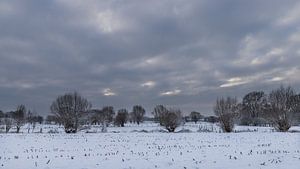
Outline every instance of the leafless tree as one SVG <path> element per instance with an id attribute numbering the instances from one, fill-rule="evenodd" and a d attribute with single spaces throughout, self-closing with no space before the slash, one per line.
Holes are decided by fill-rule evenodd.
<path id="1" fill-rule="evenodd" d="M 42 124 L 44 121 L 44 117 L 39 115 L 35 116 L 35 121 L 40 124 Z"/>
<path id="2" fill-rule="evenodd" d="M 224 98 L 217 99 L 216 103 L 214 107 L 214 111 L 217 116 L 218 116 L 219 122 L 221 127 L 224 132 L 232 132 L 234 127 L 234 120 L 237 115 L 238 115 L 239 111 L 238 103 L 236 98 L 227 97 L 226 99 Z"/>
<path id="3" fill-rule="evenodd" d="M 295 94 L 297 95 L 292 96 L 291 103 L 292 105 L 295 118 L 295 123 L 298 124 L 300 123 L 300 94 Z"/>
<path id="4" fill-rule="evenodd" d="M 16 108 L 18 109 L 14 112 L 13 111 L 12 117 L 14 120 L 16 127 L 17 130 L 16 131 L 18 134 L 20 131 L 21 126 L 23 126 L 25 122 L 25 118 L 26 108 L 24 105 L 20 105 Z"/>
<path id="5" fill-rule="evenodd" d="M 89 112 L 92 113 L 92 117 L 91 115 L 90 120 L 91 124 L 98 124 L 98 126 L 101 122 L 101 121 L 103 114 L 102 110 L 96 109 L 94 109 Z"/>
<path id="6" fill-rule="evenodd" d="M 167 108 L 166 108 L 162 105 L 157 105 L 154 109 L 153 113 L 152 113 L 154 116 L 155 121 L 160 123 L 160 125 L 163 125 L 163 122 L 164 118 L 163 120 L 164 115 L 168 112 Z"/>
<path id="7" fill-rule="evenodd" d="M 103 115 L 102 119 L 104 119 L 101 121 L 105 121 L 105 124 L 108 125 L 108 123 L 114 122 L 113 121 L 113 120 L 115 113 L 113 106 L 106 106 L 102 108 Z"/>
<path id="8" fill-rule="evenodd" d="M 13 119 L 11 118 L 5 117 L 4 119 L 5 131 L 7 134 L 12 127 L 13 123 Z"/>
<path id="9" fill-rule="evenodd" d="M 32 126 L 32 132 L 33 132 L 36 126 L 35 113 L 34 113 L 29 110 L 28 110 L 26 118 L 27 122 L 30 124 L 29 126 L 28 124 L 28 134 L 30 131 L 30 125 Z"/>
<path id="10" fill-rule="evenodd" d="M 190 117 L 193 122 L 195 122 L 195 125 L 202 117 L 202 115 L 198 112 L 193 111 L 193 112 L 190 113 Z"/>
<path id="11" fill-rule="evenodd" d="M 169 109 L 167 113 L 165 115 L 163 119 L 164 119 L 163 122 L 162 126 L 163 125 L 169 132 L 174 132 L 177 127 L 181 124 L 182 116 L 182 114 L 180 110 L 178 109 Z"/>
<path id="12" fill-rule="evenodd" d="M 241 123 L 245 125 L 262 125 L 260 124 L 263 120 L 261 119 L 263 118 L 264 106 L 266 104 L 267 100 L 267 96 L 261 91 L 253 91 L 244 96 L 244 97 L 241 104 Z"/>
<path id="13" fill-rule="evenodd" d="M 3 125 L 4 123 L 4 121 L 5 113 L 0 110 L 0 125 Z"/>
<path id="14" fill-rule="evenodd" d="M 1 119 L 5 117 L 5 113 L 4 112 L 0 110 L 0 119 Z"/>
<path id="15" fill-rule="evenodd" d="M 13 120 L 12 116 L 14 112 L 8 112 L 4 114 L 3 119 L 3 123 L 5 127 L 5 132 L 8 133 L 10 129 L 11 129 L 13 124 L 14 124 L 14 118 Z"/>
<path id="16" fill-rule="evenodd" d="M 92 120 L 91 119 L 92 123 L 96 123 L 100 124 L 101 122 L 102 128 L 102 132 L 106 132 L 107 130 L 107 128 L 108 124 L 112 122 L 113 120 L 113 118 L 115 114 L 114 108 L 111 106 L 106 106 L 102 108 L 102 110 L 95 109 L 91 111 L 94 113 L 92 117 L 91 116 Z"/>
<path id="17" fill-rule="evenodd" d="M 80 121 L 84 114 L 85 113 L 91 108 L 91 103 L 88 102 L 88 100 L 79 95 L 77 92 L 73 92 L 75 93 L 68 93 L 64 95 L 58 97 L 52 104 L 50 108 L 51 112 L 55 115 L 60 122 L 60 123 L 64 125 L 65 131 L 67 133 L 76 133 L 78 130 L 80 125 Z"/>
<path id="18" fill-rule="evenodd" d="M 168 109 L 163 106 L 163 105 L 159 105 L 154 108 L 154 112 L 153 113 L 158 122 L 159 120 L 160 125 L 165 127 L 169 132 L 174 132 L 177 127 L 181 124 L 182 116 L 182 114 L 180 110 L 176 109 Z"/>
<path id="19" fill-rule="evenodd" d="M 294 115 L 297 110 L 297 103 L 296 105 L 297 100 L 296 99 L 294 90 L 290 87 L 284 87 L 282 86 L 275 90 L 274 90 L 269 94 L 268 103 L 265 109 L 266 111 L 266 117 L 273 123 L 276 130 L 279 131 L 283 132 L 288 131 L 292 124 L 293 118 Z"/>
<path id="20" fill-rule="evenodd" d="M 125 109 L 120 109 L 120 111 L 119 109 L 116 117 L 115 120 L 115 125 L 119 126 L 124 127 L 124 124 L 127 122 L 128 118 L 128 111 Z"/>
<path id="21" fill-rule="evenodd" d="M 131 115 L 132 121 L 137 123 L 139 125 L 143 120 L 143 118 L 145 114 L 145 110 L 142 106 L 138 105 L 134 105 L 136 106 L 133 106 L 133 111 L 132 109 Z"/>

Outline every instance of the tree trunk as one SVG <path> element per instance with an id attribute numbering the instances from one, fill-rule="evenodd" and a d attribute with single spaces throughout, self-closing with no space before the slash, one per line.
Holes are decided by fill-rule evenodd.
<path id="1" fill-rule="evenodd" d="M 19 133 L 20 129 L 20 126 L 17 126 L 17 130 L 16 133 Z"/>
<path id="2" fill-rule="evenodd" d="M 168 132 L 174 132 L 175 130 L 175 128 L 169 127 L 171 128 L 167 128 Z"/>

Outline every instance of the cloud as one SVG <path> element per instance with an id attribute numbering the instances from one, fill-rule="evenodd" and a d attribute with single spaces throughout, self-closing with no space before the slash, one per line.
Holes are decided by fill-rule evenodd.
<path id="1" fill-rule="evenodd" d="M 157 84 L 153 81 L 148 81 L 146 82 L 141 84 L 142 87 L 152 88 Z"/>
<path id="2" fill-rule="evenodd" d="M 103 95 L 106 96 L 114 96 L 117 94 L 110 89 L 111 88 L 107 88 L 103 90 Z"/>
<path id="3" fill-rule="evenodd" d="M 282 77 L 273 77 L 273 78 L 269 80 L 272 82 L 281 81 L 285 79 Z"/>
<path id="4" fill-rule="evenodd" d="M 181 90 L 177 89 L 170 91 L 168 91 L 160 93 L 161 96 L 172 96 L 177 95 L 181 93 Z"/>
<path id="5" fill-rule="evenodd" d="M 102 11 L 97 13 L 95 18 L 93 20 L 94 23 L 102 32 L 107 33 L 112 33 L 119 30 L 123 29 L 126 26 L 124 22 L 123 24 L 122 22 L 123 21 L 110 10 L 105 10 L 107 11 Z"/>
<path id="6" fill-rule="evenodd" d="M 13 13 L 14 11 L 13 6 L 7 2 L 3 1 L 1 1 L 0 4 L 0 14 L 3 15 L 9 15 Z"/>
<path id="7" fill-rule="evenodd" d="M 300 10 L 299 12 L 300 7 L 300 3 L 298 3 L 296 4 L 288 10 L 289 11 L 277 20 L 276 24 L 280 26 L 293 26 L 294 23 L 299 24 L 300 14 Z"/>
<path id="8" fill-rule="evenodd" d="M 284 53 L 283 49 L 277 48 L 273 48 L 275 49 L 272 49 L 264 55 L 260 56 L 257 57 L 252 60 L 251 63 L 253 65 L 259 65 L 269 63 L 270 60 L 272 59 L 277 60 L 275 59 L 279 60 L 283 60 L 284 59 L 283 55 Z"/>
<path id="9" fill-rule="evenodd" d="M 231 78 L 226 81 L 228 82 L 219 86 L 222 88 L 227 87 L 231 87 L 245 84 L 249 82 L 249 80 L 245 80 L 245 78 L 243 81 L 243 79 L 239 77 L 234 77 L 236 78 Z"/>
<path id="10" fill-rule="evenodd" d="M 241 98 L 246 92 L 253 90 L 268 90 L 283 84 L 294 86 L 299 92 L 300 88 L 299 71 L 300 55 L 299 16 L 300 6 L 298 1 L 290 0 L 284 3 L 280 0 L 268 1 L 262 1 L 256 0 L 244 2 L 231 0 L 219 2 L 207 0 L 191 0 L 187 2 L 182 0 L 122 1 L 102 1 L 90 0 L 86 1 L 76 0 L 32 1 L 26 2 L 19 0 L 0 2 L 0 86 L 1 110 L 8 111 L 14 109 L 17 104 L 26 104 L 29 109 L 34 109 L 43 114 L 49 113 L 49 104 L 58 96 L 66 92 L 77 91 L 93 103 L 95 107 L 110 105 L 120 108 L 130 108 L 135 104 L 142 104 L 149 113 L 158 104 L 181 107 L 185 113 L 196 109 L 207 114 L 212 114 L 212 105 L 217 97 L 225 95 L 233 95 Z"/>

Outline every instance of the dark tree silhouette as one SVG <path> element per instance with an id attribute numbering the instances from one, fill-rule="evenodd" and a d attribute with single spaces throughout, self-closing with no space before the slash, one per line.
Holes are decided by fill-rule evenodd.
<path id="1" fill-rule="evenodd" d="M 195 122 L 195 125 L 202 117 L 202 115 L 198 112 L 193 111 L 193 112 L 190 113 L 190 117 L 193 122 Z"/>
<path id="2" fill-rule="evenodd" d="M 80 121 L 83 116 L 83 114 L 87 112 L 91 107 L 91 105 L 88 101 L 88 100 L 82 97 L 77 93 L 76 92 L 74 93 L 68 93 L 62 96 L 59 96 L 52 104 L 50 108 L 52 113 L 56 116 L 60 123 L 64 125 L 65 131 L 67 133 L 75 133 L 77 132 L 80 125 Z"/>
<path id="3" fill-rule="evenodd" d="M 14 120 L 16 127 L 17 130 L 16 131 L 18 134 L 20 131 L 20 129 L 23 124 L 24 126 L 25 120 L 26 107 L 24 105 L 20 105 L 16 108 L 18 109 L 14 112 L 13 111 L 12 117 Z"/>
<path id="4" fill-rule="evenodd" d="M 296 99 L 294 90 L 290 87 L 284 87 L 282 86 L 277 89 L 272 91 L 269 95 L 268 102 L 265 109 L 267 118 L 273 123 L 276 130 L 279 131 L 284 132 L 288 131 L 292 124 L 293 118 L 294 115 L 297 110 L 297 99 Z"/>
<path id="5" fill-rule="evenodd" d="M 220 124 L 220 126 L 224 132 L 232 132 L 234 127 L 234 118 L 237 117 L 238 113 L 239 113 L 239 109 L 236 98 L 227 97 L 225 100 L 225 98 L 217 99 L 216 103 L 214 107 L 214 111 L 215 113 L 218 117 Z"/>
<path id="6" fill-rule="evenodd" d="M 168 109 L 163 106 L 164 105 L 159 105 L 154 108 L 154 112 L 153 113 L 155 117 L 160 124 L 160 125 L 165 127 L 169 132 L 174 132 L 177 127 L 181 124 L 182 116 L 181 111 L 176 109 Z"/>
<path id="7" fill-rule="evenodd" d="M 101 123 L 102 125 L 102 132 L 106 132 L 107 131 L 106 127 L 109 126 L 107 125 L 113 121 L 113 118 L 115 114 L 114 108 L 111 106 L 106 106 L 101 109 L 103 110 L 97 110 L 99 109 L 92 110 L 94 114 L 91 118 L 92 118 L 92 123 L 99 123 L 97 124 Z"/>
<path id="8" fill-rule="evenodd" d="M 261 91 L 253 91 L 244 96 L 243 100 L 241 104 L 241 124 L 246 125 L 261 125 L 261 124 L 263 121 L 262 117 L 263 119 L 264 106 L 267 102 L 267 96 Z"/>
<path id="9" fill-rule="evenodd" d="M 0 110 L 0 119 L 1 119 L 5 117 L 5 113 L 4 112 Z"/>
<path id="10" fill-rule="evenodd" d="M 155 121 L 160 123 L 161 126 L 163 124 L 163 120 L 164 114 L 166 114 L 168 112 L 167 108 L 166 108 L 162 105 L 157 105 L 154 109 L 153 113 L 152 113 L 154 116 Z"/>
<path id="11" fill-rule="evenodd" d="M 297 95 L 292 96 L 291 102 L 294 114 L 295 120 L 293 121 L 297 124 L 299 124 L 300 122 L 300 94 L 295 94 Z"/>
<path id="12" fill-rule="evenodd" d="M 102 121 L 107 125 L 109 123 L 113 122 L 113 120 L 115 113 L 113 106 L 106 106 L 102 108 L 102 113 L 103 113 L 102 117 Z"/>
<path id="13" fill-rule="evenodd" d="M 12 111 L 10 112 L 5 113 L 3 119 L 3 123 L 5 127 L 5 132 L 8 133 L 10 129 L 11 129 L 14 122 L 14 121 L 12 117 L 14 112 Z"/>
<path id="14" fill-rule="evenodd" d="M 136 106 L 133 106 L 133 111 L 132 109 L 131 115 L 132 121 L 137 123 L 139 125 L 143 120 L 143 118 L 145 114 L 145 110 L 142 106 L 138 105 L 134 105 Z"/>
<path id="15" fill-rule="evenodd" d="M 128 117 L 128 111 L 125 109 L 120 109 L 120 111 L 119 109 L 116 117 L 115 120 L 115 125 L 119 126 L 124 127 L 124 125 L 127 121 Z"/>

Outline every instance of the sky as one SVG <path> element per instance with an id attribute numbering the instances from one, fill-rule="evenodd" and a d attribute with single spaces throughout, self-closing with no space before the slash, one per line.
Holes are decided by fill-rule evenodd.
<path id="1" fill-rule="evenodd" d="M 213 114 L 213 105 L 217 97 L 235 96 L 240 99 L 249 92 L 256 90 L 268 92 L 282 85 L 290 85 L 300 92 L 300 2 L 296 0 L 253 0 L 249 1 L 237 0 L 112 0 L 105 1 L 93 0 L 53 0 L 49 1 L 31 0 L 1 0 L 0 5 L 0 110 L 7 111 L 16 109 L 17 105 L 24 104 L 30 109 L 44 115 L 50 112 L 49 107 L 56 97 L 71 92 L 77 91 L 91 102 L 94 108 L 100 108 L 106 105 L 113 105 L 115 109 L 126 108 L 131 110 L 133 105 L 143 105 L 149 114 L 157 104 L 161 104 L 174 108 L 180 108 L 185 114 L 195 110 L 207 115 Z"/>

